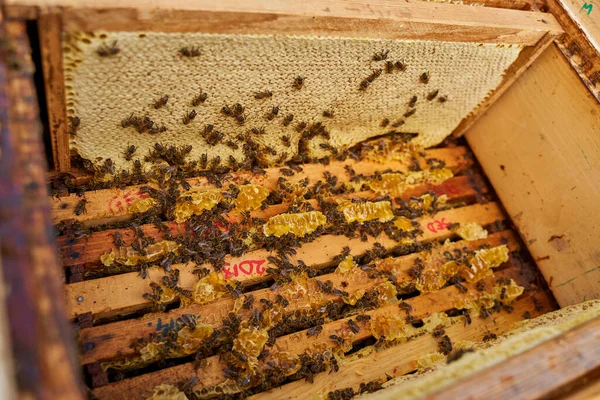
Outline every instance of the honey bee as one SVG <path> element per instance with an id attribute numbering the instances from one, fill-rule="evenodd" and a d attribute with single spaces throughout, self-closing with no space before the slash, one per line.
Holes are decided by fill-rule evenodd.
<path id="1" fill-rule="evenodd" d="M 267 98 L 272 97 L 272 92 L 269 90 L 264 90 L 266 91 L 259 92 L 255 92 L 254 96 L 255 98 L 255 99 L 259 100 Z"/>
<path id="2" fill-rule="evenodd" d="M 373 70 L 371 74 L 366 78 L 369 83 L 372 83 L 375 79 L 376 78 L 380 76 L 382 72 L 382 69 L 375 69 L 377 70 Z"/>
<path id="3" fill-rule="evenodd" d="M 372 58 L 373 61 L 379 61 L 386 60 L 388 56 L 389 50 L 386 50 L 382 49 L 381 51 L 374 54 Z"/>
<path id="4" fill-rule="evenodd" d="M 230 140 L 228 140 L 225 144 L 230 148 L 234 150 L 240 149 L 239 148 L 238 143 L 237 145 L 234 141 Z"/>
<path id="5" fill-rule="evenodd" d="M 416 108 L 414 108 L 408 111 L 402 116 L 406 117 L 404 118 L 409 117 L 416 113 Z"/>
<path id="6" fill-rule="evenodd" d="M 203 130 L 204 135 L 210 134 L 213 131 L 214 127 L 212 124 L 207 124 L 206 126 L 205 124 L 204 132 Z"/>
<path id="7" fill-rule="evenodd" d="M 323 116 L 329 118 L 333 118 L 334 114 L 334 111 L 330 110 L 327 110 L 323 111 Z"/>
<path id="8" fill-rule="evenodd" d="M 417 96 L 413 96 L 409 102 L 408 106 L 410 107 L 408 108 L 412 108 L 415 107 L 416 104 L 418 99 Z"/>
<path id="9" fill-rule="evenodd" d="M 81 199 L 77 204 L 74 209 L 74 213 L 78 216 L 82 214 L 82 213 L 86 213 L 86 208 L 87 200 L 85 199 Z"/>
<path id="10" fill-rule="evenodd" d="M 428 101 L 432 101 L 438 95 L 439 91 L 440 90 L 437 90 L 430 92 L 426 97 Z"/>
<path id="11" fill-rule="evenodd" d="M 116 247 L 122 247 L 124 243 L 123 241 L 121 232 L 116 232 L 112 234 L 113 238 L 113 242 Z"/>
<path id="12" fill-rule="evenodd" d="M 264 127 L 258 128 L 255 127 L 251 129 L 251 131 L 252 133 L 257 135 L 260 134 L 265 134 L 265 129 Z"/>
<path id="13" fill-rule="evenodd" d="M 299 122 L 296 127 L 296 131 L 298 132 L 302 132 L 306 127 L 307 126 L 306 122 Z"/>
<path id="14" fill-rule="evenodd" d="M 392 127 L 398 127 L 404 124 L 405 122 L 405 121 L 401 119 L 397 121 L 392 124 Z"/>
<path id="15" fill-rule="evenodd" d="M 403 71 L 407 68 L 406 67 L 402 62 L 398 61 L 397 60 L 394 64 L 395 68 L 399 70 L 399 71 Z"/>
<path id="16" fill-rule="evenodd" d="M 227 116 L 231 116 L 233 115 L 233 111 L 226 105 L 224 105 L 221 110 L 222 113 Z"/>
<path id="17" fill-rule="evenodd" d="M 295 79 L 293 84 L 296 89 L 301 89 L 303 86 L 305 79 L 304 77 L 298 76 Z"/>
<path id="18" fill-rule="evenodd" d="M 202 93 L 200 94 L 195 96 L 192 100 L 191 105 L 195 107 L 206 101 L 208 96 L 207 95 L 206 93 Z"/>
<path id="19" fill-rule="evenodd" d="M 290 137 L 287 135 L 285 135 L 281 137 L 281 139 L 283 143 L 286 147 L 290 147 L 291 145 Z"/>
<path id="20" fill-rule="evenodd" d="M 323 328 L 321 327 L 323 326 L 319 325 L 309 329 L 307 332 L 307 336 L 312 336 L 317 335 L 321 333 Z"/>
<path id="21" fill-rule="evenodd" d="M 153 107 L 156 109 L 159 109 L 167 104 L 169 97 L 168 95 L 165 95 L 160 98 L 153 103 Z"/>
<path id="22" fill-rule="evenodd" d="M 183 119 L 183 123 L 187 125 L 188 124 L 195 119 L 195 118 L 197 114 L 195 110 L 192 110 L 185 115 L 184 115 Z"/>
<path id="23" fill-rule="evenodd" d="M 224 138 L 224 134 L 219 131 L 212 131 L 214 132 L 210 133 L 206 139 L 207 144 L 211 146 L 215 146 L 216 145 Z"/>
<path id="24" fill-rule="evenodd" d="M 283 124 L 284 126 L 288 126 L 293 121 L 294 115 L 292 114 L 288 114 L 284 119 Z"/>
<path id="25" fill-rule="evenodd" d="M 138 118 L 134 117 L 133 112 L 129 117 L 123 120 L 122 119 L 121 125 L 123 128 L 127 128 L 128 126 L 135 125 L 137 119 Z"/>
<path id="26" fill-rule="evenodd" d="M 419 78 L 420 82 L 425 84 L 429 83 L 429 73 L 427 72 L 423 72 L 425 73 L 421 74 Z"/>
<path id="27" fill-rule="evenodd" d="M 232 110 L 233 111 L 233 115 L 236 116 L 242 115 L 244 113 L 245 107 L 240 104 L 241 103 L 235 103 Z"/>
<path id="28" fill-rule="evenodd" d="M 362 80 L 360 84 L 359 90 L 366 90 L 368 88 L 369 84 L 370 83 L 366 80 Z"/>
<path id="29" fill-rule="evenodd" d="M 127 147 L 124 153 L 124 156 L 127 161 L 130 161 L 132 158 L 136 150 L 137 149 L 135 145 L 131 145 Z"/>
<path id="30" fill-rule="evenodd" d="M 200 50 L 198 46 L 193 46 L 189 47 L 187 46 L 185 47 L 184 47 L 179 50 L 179 54 L 185 57 L 195 57 L 200 56 Z"/>
<path id="31" fill-rule="evenodd" d="M 392 73 L 394 70 L 394 63 L 391 61 L 386 61 L 385 67 L 386 71 L 386 73 Z"/>
<path id="32" fill-rule="evenodd" d="M 80 123 L 81 122 L 79 117 L 75 116 L 76 117 L 69 117 L 69 135 L 74 136 L 76 135 L 77 128 L 79 127 Z"/>
<path id="33" fill-rule="evenodd" d="M 267 116 L 268 120 L 271 121 L 277 116 L 279 112 L 279 108 L 278 106 L 274 106 L 271 111 Z"/>
<path id="34" fill-rule="evenodd" d="M 355 334 L 359 333 L 360 331 L 360 327 L 351 319 L 349 320 L 348 321 L 348 326 L 349 326 L 351 331 Z"/>
<path id="35" fill-rule="evenodd" d="M 384 118 L 380 124 L 380 126 L 384 128 L 388 126 L 389 122 L 390 122 L 388 118 Z"/>
<path id="36" fill-rule="evenodd" d="M 117 40 L 113 41 L 111 45 L 109 46 L 105 43 L 102 44 L 96 51 L 96 52 L 99 56 L 104 57 L 112 56 L 117 54 L 121 51 L 120 50 L 117 46 Z"/>
<path id="37" fill-rule="evenodd" d="M 238 125 L 243 125 L 245 123 L 246 119 L 247 118 L 245 114 L 241 114 L 243 115 L 237 115 L 234 117 Z"/>
<path id="38" fill-rule="evenodd" d="M 447 100 L 447 96 L 440 96 L 438 99 L 439 102 L 442 103 L 446 102 Z"/>

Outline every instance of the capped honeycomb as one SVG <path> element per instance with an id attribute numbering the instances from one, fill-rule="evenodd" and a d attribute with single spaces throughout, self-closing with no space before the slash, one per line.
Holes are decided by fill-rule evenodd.
<path id="1" fill-rule="evenodd" d="M 325 157 L 371 137 L 394 131 L 418 134 L 413 143 L 427 147 L 438 144 L 500 83 L 504 72 L 517 57 L 521 47 L 507 45 L 378 39 L 255 35 L 233 35 L 190 33 L 125 32 L 66 33 L 63 40 L 67 106 L 71 124 L 71 151 L 98 165 L 109 157 L 117 169 L 130 170 L 136 158 L 142 162 L 155 143 L 193 147 L 187 156 L 189 160 L 199 160 L 204 153 L 210 161 L 218 156 L 225 163 L 231 155 L 240 163 L 244 157 L 244 143 L 240 135 L 249 135 L 261 147 L 270 146 L 262 155 L 270 166 L 288 160 L 300 152 L 313 157 Z M 124 150 L 130 145 L 136 146 L 136 153 L 127 155 Z"/>

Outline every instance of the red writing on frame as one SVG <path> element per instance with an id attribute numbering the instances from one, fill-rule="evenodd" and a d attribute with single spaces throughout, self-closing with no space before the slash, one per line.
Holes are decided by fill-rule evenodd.
<path id="1" fill-rule="evenodd" d="M 107 207 L 109 212 L 113 214 L 121 213 L 127 210 L 133 201 L 146 198 L 150 196 L 148 193 L 143 193 L 139 190 L 129 190 L 113 196 L 110 200 Z"/>
<path id="2" fill-rule="evenodd" d="M 266 270 L 263 264 L 267 261 L 263 259 L 264 260 L 246 260 L 242 261 L 238 264 L 233 264 L 232 267 L 230 263 L 225 263 L 225 267 L 223 268 L 224 278 L 228 279 L 242 275 L 250 276 L 255 274 L 258 275 L 263 275 Z"/>
<path id="3" fill-rule="evenodd" d="M 428 230 L 434 233 L 438 233 L 437 232 L 448 228 L 448 227 L 452 224 L 445 221 L 445 217 L 440 220 L 435 220 L 427 224 L 427 226 Z"/>

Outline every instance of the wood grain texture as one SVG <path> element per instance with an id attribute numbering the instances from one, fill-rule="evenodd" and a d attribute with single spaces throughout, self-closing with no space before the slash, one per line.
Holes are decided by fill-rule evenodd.
<path id="1" fill-rule="evenodd" d="M 521 354 L 512 357 L 501 363 L 480 372 L 475 375 L 459 381 L 437 393 L 426 398 L 440 400 L 462 398 L 482 398 L 495 399 L 510 398 L 533 399 L 544 398 L 562 386 L 580 378 L 600 367 L 600 316 L 559 336 L 541 344 Z"/>
<path id="2" fill-rule="evenodd" d="M 596 51 L 600 52 L 600 18 L 597 17 L 600 13 L 598 4 L 588 0 L 556 0 L 563 8 L 577 25 L 582 32 L 589 41 L 595 47 Z"/>
<path id="3" fill-rule="evenodd" d="M 150 302 L 142 298 L 143 293 L 149 291 L 149 280 L 140 278 L 137 272 L 118 275 L 70 284 L 66 286 L 68 309 L 68 315 L 73 319 L 76 315 L 90 312 L 99 318 L 131 312 L 148 306 Z M 397 242 L 383 234 L 376 238 L 370 237 L 365 243 L 359 238 L 350 239 L 344 236 L 332 235 L 321 236 L 301 246 L 290 260 L 302 260 L 309 266 L 316 268 L 323 268 L 330 265 L 334 257 L 340 254 L 345 246 L 350 246 L 352 256 L 362 254 L 371 249 L 376 241 L 389 250 L 397 246 Z M 481 225 L 486 225 L 505 218 L 497 203 L 489 203 L 485 205 L 475 205 L 442 211 L 431 217 L 427 217 L 417 220 L 424 233 L 417 237 L 420 243 L 446 239 L 453 234 L 447 229 L 431 230 L 427 228 L 428 224 L 442 219 L 449 224 L 456 222 L 475 222 Z M 225 256 L 225 262 L 231 265 L 238 265 L 244 261 L 264 260 L 263 268 L 276 267 L 268 261 L 266 257 L 276 254 L 263 249 L 249 252 L 240 257 Z M 180 285 L 185 288 L 191 288 L 198 279 L 192 272 L 198 265 L 194 263 L 172 265 L 180 271 Z M 250 275 L 229 276 L 228 279 L 239 281 L 246 285 L 264 282 L 270 278 L 266 272 L 258 273 L 253 269 Z M 164 271 L 157 266 L 148 270 L 150 280 L 157 282 L 164 276 Z M 207 263 L 199 267 L 212 269 L 212 265 Z"/>
<path id="4" fill-rule="evenodd" d="M 65 82 L 63 74 L 62 39 L 62 15 L 55 13 L 41 15 L 38 21 L 39 37 L 47 107 L 54 165 L 55 170 L 61 172 L 69 171 L 71 167 L 67 115 L 65 95 Z"/>
<path id="5" fill-rule="evenodd" d="M 597 213 L 600 196 L 600 135 L 600 106 L 585 88 L 556 47 L 551 46 L 540 58 L 470 130 L 466 137 L 498 195 L 519 231 L 560 305 L 564 306 L 600 297 L 600 220 Z"/>
<path id="6" fill-rule="evenodd" d="M 555 40 L 558 46 L 571 65 L 577 72 L 582 80 L 593 95 L 600 103 L 600 57 L 598 47 L 594 46 L 587 35 L 582 32 L 580 24 L 578 24 L 577 19 L 573 19 L 569 12 L 564 8 L 564 4 L 559 0 L 547 0 L 547 8 L 556 18 L 564 29 L 565 34 Z M 600 12 L 598 5 L 592 6 L 597 9 L 589 15 L 577 17 L 590 20 L 590 17 L 597 19 Z M 575 0 L 567 0 L 563 2 L 575 4 Z M 596 43 L 599 38 L 596 35 Z M 577 0 L 580 4 L 581 0 Z"/>
<path id="7" fill-rule="evenodd" d="M 208 0 L 195 1 L 191 0 L 178 1 L 175 6 L 168 0 L 150 2 L 146 0 L 129 1 L 126 6 L 121 2 L 110 0 L 83 3 L 71 0 L 50 1 L 28 0 L 8 0 L 6 4 L 7 13 L 11 14 L 12 9 L 23 12 L 24 8 L 51 7 L 63 7 L 65 31 L 147 31 L 270 34 L 392 38 L 456 41 L 472 41 L 494 43 L 533 45 L 548 31 L 560 31 L 560 27 L 551 16 L 541 17 L 541 13 L 529 13 L 520 11 L 414 1 L 397 2 L 390 0 L 381 0 L 369 3 L 349 2 L 339 0 L 291 2 L 282 0 L 274 0 L 267 2 L 256 0 L 241 2 L 230 0 L 216 2 Z"/>
<path id="8" fill-rule="evenodd" d="M 12 347 L 15 362 L 19 399 L 82 399 L 81 382 L 76 364 L 74 342 L 70 325 L 65 317 L 63 288 L 50 217 L 49 196 L 46 186 L 46 176 L 47 164 L 45 159 L 39 113 L 33 79 L 33 70 L 25 23 L 9 21 L 0 26 L 4 39 L 0 48 L 0 146 L 2 153 L 0 160 L 0 247 L 2 262 L 3 281 L 9 289 L 6 300 Z"/>
<path id="9" fill-rule="evenodd" d="M 129 346 L 133 339 L 147 336 L 156 331 L 158 326 L 169 324 L 171 320 L 176 320 L 185 314 L 193 314 L 201 316 L 203 322 L 213 324 L 217 328 L 221 327 L 223 318 L 234 309 L 235 300 L 229 296 L 203 305 L 194 304 L 188 307 L 180 308 L 165 313 L 155 313 L 142 319 L 133 319 L 106 324 L 81 330 L 79 336 L 82 350 L 81 363 L 86 364 L 98 361 L 104 361 L 120 357 L 130 356 L 137 353 Z M 511 230 L 492 234 L 489 238 L 473 241 L 458 241 L 448 247 L 444 247 L 444 251 L 451 251 L 465 247 L 469 250 L 476 250 L 485 244 L 493 247 L 506 244 L 511 252 L 519 249 L 519 244 L 515 234 Z M 343 301 L 339 296 L 321 294 L 315 281 L 319 280 L 323 282 L 330 280 L 334 287 L 340 287 L 342 281 L 347 279 L 343 274 L 334 272 L 309 279 L 308 289 L 318 298 L 322 296 L 322 304 Z M 395 258 L 393 272 L 399 282 L 412 282 L 408 272 L 417 258 L 426 260 L 427 252 L 421 252 Z M 369 279 L 367 271 L 361 271 L 353 276 L 349 284 L 353 291 L 363 289 L 368 291 L 373 289 L 382 281 Z M 291 302 L 284 312 L 289 314 L 307 307 L 317 308 L 314 297 L 310 295 Z M 269 289 L 262 289 L 251 292 L 257 304 L 263 298 L 273 301 L 276 294 Z M 241 310 L 237 313 L 243 318 L 247 318 L 251 312 Z"/>

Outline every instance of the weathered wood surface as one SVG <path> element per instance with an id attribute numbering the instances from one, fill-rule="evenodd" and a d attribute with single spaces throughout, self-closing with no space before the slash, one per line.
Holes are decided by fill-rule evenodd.
<path id="1" fill-rule="evenodd" d="M 466 135 L 467 139 L 504 206 L 512 219 L 560 305 L 565 306 L 600 297 L 600 220 L 597 213 L 600 196 L 600 106 L 585 88 L 556 47 L 551 46 L 539 59 L 471 129 Z"/>
<path id="2" fill-rule="evenodd" d="M 13 355 L 15 359 L 17 389 L 21 398 L 52 399 L 82 399 L 81 382 L 76 362 L 74 340 L 65 312 L 61 270 L 56 253 L 56 246 L 50 218 L 49 195 L 46 188 L 46 165 L 35 89 L 33 83 L 33 70 L 25 22 L 5 21 L 0 27 L 4 38 L 0 48 L 0 146 L 2 153 L 0 160 L 0 217 L 2 221 L 0 228 L 0 239 L 3 280 L 7 288 L 6 302 Z"/>

